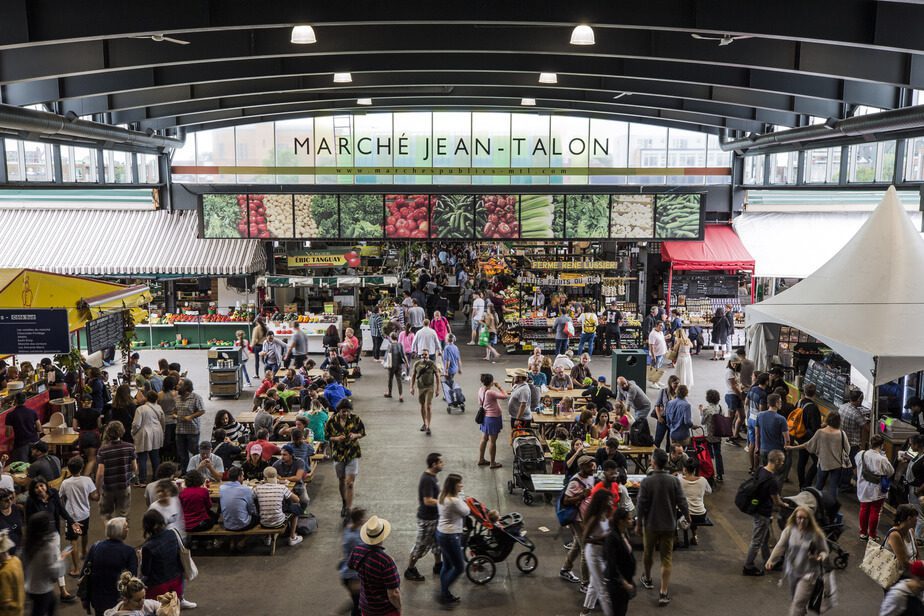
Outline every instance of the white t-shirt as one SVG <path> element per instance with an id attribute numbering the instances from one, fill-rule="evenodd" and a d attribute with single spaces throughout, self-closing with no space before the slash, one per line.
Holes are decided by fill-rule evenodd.
<path id="1" fill-rule="evenodd" d="M 464 518 L 470 514 L 470 510 L 467 504 L 459 497 L 447 497 L 443 502 L 438 504 L 439 519 L 437 529 L 440 532 L 446 534 L 459 534 L 463 532 Z"/>
<path id="2" fill-rule="evenodd" d="M 59 495 L 64 504 L 65 509 L 72 518 L 76 521 L 83 521 L 90 517 L 89 495 L 96 491 L 95 482 L 90 478 L 86 476 L 78 476 L 65 479 L 62 483 L 59 490 Z"/>
<path id="3" fill-rule="evenodd" d="M 738 395 L 737 393 L 732 387 L 730 383 L 737 380 L 737 375 L 735 371 L 730 368 L 726 368 L 725 372 L 725 376 L 726 394 Z"/>
<path id="4" fill-rule="evenodd" d="M 650 353 L 655 356 L 661 356 L 667 354 L 667 346 L 663 333 L 653 329 L 648 338 Z"/>
<path id="5" fill-rule="evenodd" d="M 165 520 L 167 529 L 176 529 L 181 535 L 185 535 L 185 524 L 181 505 L 177 497 L 170 497 L 170 502 L 166 505 L 161 505 L 159 501 L 153 502 L 148 509 L 157 511 L 161 513 Z"/>
<path id="6" fill-rule="evenodd" d="M 472 310 L 472 321 L 479 321 L 483 320 L 484 313 L 485 307 L 485 302 L 483 298 L 478 298 L 474 300 Z"/>
<path id="7" fill-rule="evenodd" d="M 574 366 L 573 361 L 566 355 L 562 354 L 557 356 L 553 363 L 553 370 L 560 366 L 564 368 L 565 372 L 568 373 Z"/>
<path id="8" fill-rule="evenodd" d="M 702 477 L 697 477 L 695 480 L 691 481 L 681 477 L 681 486 L 688 503 L 689 511 L 690 515 L 703 515 L 707 512 L 704 503 L 704 495 L 713 492 L 707 480 Z"/>
<path id="9" fill-rule="evenodd" d="M 11 475 L 7 474 L 3 474 L 0 478 L 0 489 L 4 488 L 9 490 L 15 492 L 14 483 Z"/>

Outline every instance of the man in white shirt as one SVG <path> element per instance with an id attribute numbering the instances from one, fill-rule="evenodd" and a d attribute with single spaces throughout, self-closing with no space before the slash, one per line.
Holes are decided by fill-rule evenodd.
<path id="1" fill-rule="evenodd" d="M 570 372 L 574 367 L 574 363 L 571 358 L 571 350 L 566 353 L 557 355 L 553 363 L 553 372 L 557 367 L 562 367 L 566 372 Z"/>
<path id="2" fill-rule="evenodd" d="M 222 459 L 218 456 L 212 453 L 212 447 L 210 441 L 202 441 L 199 446 L 199 454 L 190 458 L 186 471 L 196 470 L 215 481 L 221 481 L 224 470 L 224 465 Z"/>
<path id="3" fill-rule="evenodd" d="M 476 344 L 476 339 L 478 335 L 481 322 L 483 321 L 485 308 L 485 301 L 479 292 L 475 292 L 472 308 L 471 323 L 472 333 L 471 340 L 467 345 L 472 345 Z"/>
<path id="4" fill-rule="evenodd" d="M 411 308 L 407 312 L 407 320 L 409 325 L 411 325 L 412 331 L 416 333 L 423 327 L 426 314 L 424 310 L 416 300 L 412 300 L 413 304 Z"/>
<path id="5" fill-rule="evenodd" d="M 423 326 L 415 335 L 412 345 L 412 352 L 419 356 L 422 350 L 428 350 L 431 357 L 436 357 L 441 350 L 439 339 L 434 329 L 429 326 L 431 322 L 427 319 L 423 319 Z"/>
<path id="6" fill-rule="evenodd" d="M 667 352 L 667 346 L 663 331 L 663 322 L 658 321 L 650 333 L 648 338 L 650 359 L 650 364 L 656 368 L 661 368 L 665 356 Z"/>

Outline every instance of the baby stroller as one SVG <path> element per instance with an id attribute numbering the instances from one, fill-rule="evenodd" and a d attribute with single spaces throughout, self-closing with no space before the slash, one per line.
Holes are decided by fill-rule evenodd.
<path id="1" fill-rule="evenodd" d="M 447 376 L 442 382 L 442 390 L 444 399 L 447 403 L 447 414 L 451 414 L 451 411 L 455 408 L 465 413 L 465 398 L 460 385 L 455 384 L 452 376 Z"/>
<path id="2" fill-rule="evenodd" d="M 523 428 L 518 426 L 512 433 L 512 446 L 514 455 L 512 480 L 508 480 L 507 484 L 508 492 L 512 495 L 517 488 L 523 489 L 523 500 L 525 505 L 531 505 L 534 501 L 534 487 L 530 476 L 535 473 L 543 475 L 546 471 L 546 463 L 542 446 L 536 435 L 531 429 Z"/>
<path id="3" fill-rule="evenodd" d="M 470 515 L 465 518 L 462 540 L 463 552 L 467 562 L 466 575 L 474 584 L 484 585 L 492 580 L 496 572 L 496 563 L 504 561 L 518 543 L 527 550 L 516 557 L 516 566 L 521 572 L 528 574 L 534 571 L 538 564 L 538 557 L 534 554 L 535 544 L 526 537 L 526 532 L 522 529 L 523 521 L 520 513 L 513 512 L 500 516 L 492 515 L 483 504 L 474 498 L 468 497 L 466 502 L 470 509 Z"/>
<path id="4" fill-rule="evenodd" d="M 691 441 L 691 445 L 687 449 L 688 455 L 692 458 L 696 458 L 699 464 L 698 471 L 699 475 L 707 480 L 713 488 L 715 485 L 715 468 L 714 461 L 704 429 L 698 428 L 703 434 L 700 436 L 692 436 Z"/>
<path id="5" fill-rule="evenodd" d="M 778 526 L 782 530 L 785 526 L 789 518 L 797 507 L 802 506 L 812 511 L 817 523 L 825 536 L 829 554 L 829 560 L 834 569 L 844 569 L 848 566 L 849 554 L 837 542 L 844 530 L 843 516 L 839 511 L 840 503 L 826 501 L 822 493 L 814 487 L 808 487 L 801 492 L 791 497 L 783 497 L 784 507 L 778 512 Z"/>

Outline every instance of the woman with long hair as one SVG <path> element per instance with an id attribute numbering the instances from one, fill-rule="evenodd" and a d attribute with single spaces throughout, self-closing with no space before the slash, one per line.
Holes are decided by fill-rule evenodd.
<path id="1" fill-rule="evenodd" d="M 660 391 L 658 399 L 653 410 L 653 415 L 656 420 L 656 428 L 654 442 L 655 447 L 660 448 L 663 440 L 667 437 L 665 448 L 669 450 L 671 443 L 666 418 L 666 410 L 668 403 L 676 397 L 677 389 L 680 384 L 680 378 L 676 375 L 671 375 L 668 379 L 667 386 Z"/>
<path id="2" fill-rule="evenodd" d="M 592 437 L 596 439 L 605 439 L 609 436 L 611 428 L 609 411 L 601 410 L 598 414 L 591 428 Z"/>
<path id="3" fill-rule="evenodd" d="M 217 429 L 224 430 L 226 436 L 234 443 L 241 445 L 246 444 L 249 440 L 250 432 L 243 424 L 239 423 L 229 411 L 225 409 L 221 409 L 216 414 L 213 430 L 213 435 Z"/>
<path id="4" fill-rule="evenodd" d="M 765 566 L 768 571 L 784 559 L 784 576 L 788 579 L 792 601 L 789 616 L 804 616 L 817 579 L 821 572 L 820 564 L 827 556 L 826 540 L 811 511 L 805 507 L 797 507 L 790 516 Z"/>
<path id="5" fill-rule="evenodd" d="M 322 343 L 325 348 L 325 353 L 331 349 L 339 349 L 340 337 L 336 324 L 331 324 L 327 329 L 322 339 Z"/>
<path id="6" fill-rule="evenodd" d="M 262 315 L 258 315 L 255 319 L 251 333 L 251 347 L 255 362 L 254 373 L 256 377 L 260 372 L 260 354 L 263 349 L 263 344 L 266 338 L 268 331 L 265 321 Z"/>
<path id="7" fill-rule="evenodd" d="M 242 330 L 237 330 L 235 333 L 235 338 L 233 344 L 234 348 L 240 349 L 240 362 L 242 373 L 247 383 L 248 388 L 252 385 L 250 377 L 247 368 L 247 364 L 249 360 L 249 355 L 250 343 L 245 336 L 245 332 Z M 255 372 L 255 376 L 258 376 L 258 372 Z"/>
<path id="8" fill-rule="evenodd" d="M 711 338 L 714 352 L 711 361 L 724 361 L 726 352 L 726 341 L 730 336 L 731 332 L 728 332 L 728 321 L 726 317 L 724 307 L 717 307 L 712 320 L 712 325 Z"/>
<path id="9" fill-rule="evenodd" d="M 62 519 L 66 526 L 66 530 L 77 536 L 84 531 L 67 511 L 60 498 L 58 490 L 50 487 L 44 477 L 38 476 L 30 482 L 25 509 L 25 515 L 27 530 L 36 516 L 46 515 L 50 518 L 51 529 L 55 536 L 54 542 L 56 546 L 60 543 L 60 532 Z M 57 583 L 60 589 L 60 598 L 62 602 L 69 603 L 75 601 L 75 596 L 66 591 L 66 580 L 62 573 L 57 579 Z M 69 558 L 70 552 L 67 548 L 65 552 Z"/>
<path id="10" fill-rule="evenodd" d="M 70 548 L 66 548 L 64 552 L 59 550 L 60 538 L 53 525 L 52 516 L 46 512 L 38 512 L 30 518 L 26 527 L 23 548 L 25 590 L 32 603 L 32 616 L 54 616 L 57 606 L 57 598 L 54 591 L 64 573 L 66 560 L 69 556 Z"/>
<path id="11" fill-rule="evenodd" d="M 437 543 L 441 551 L 443 564 L 440 573 L 441 594 L 439 600 L 443 604 L 459 603 L 459 597 L 452 595 L 450 591 L 451 584 L 463 573 L 465 566 L 461 541 L 464 520 L 471 512 L 461 495 L 463 487 L 462 476 L 452 472 L 446 478 L 441 492 L 438 498 L 438 507 L 439 517 L 436 534 Z"/>
<path id="12" fill-rule="evenodd" d="M 673 350 L 676 354 L 675 365 L 675 373 L 680 380 L 680 384 L 686 385 L 689 390 L 692 390 L 694 380 L 693 373 L 691 351 L 693 345 L 686 331 L 682 328 L 678 328 L 675 333 L 675 338 Z"/>
<path id="13" fill-rule="evenodd" d="M 131 385 L 124 383 L 116 389 L 111 409 L 106 420 L 107 424 L 112 421 L 119 421 L 127 428 L 132 426 L 136 409 L 135 401 L 131 393 Z M 122 437 L 122 440 L 129 443 L 133 443 L 133 439 L 130 428 L 126 430 Z"/>
<path id="14" fill-rule="evenodd" d="M 498 320 L 492 304 L 486 301 L 485 312 L 482 327 L 486 328 L 488 332 L 488 343 L 485 349 L 486 353 L 484 360 L 496 363 L 496 359 L 500 357 L 500 353 L 492 346 L 497 343 L 497 334 Z"/>
<path id="15" fill-rule="evenodd" d="M 626 616 L 629 601 L 635 595 L 636 589 L 633 579 L 636 567 L 636 562 L 628 536 L 628 531 L 632 518 L 632 511 L 620 507 L 614 512 L 611 523 L 612 529 L 604 542 L 604 556 L 608 581 L 608 593 L 613 616 Z"/>
<path id="16" fill-rule="evenodd" d="M 613 495 L 611 491 L 606 489 L 600 489 L 592 496 L 586 512 L 583 516 L 583 530 L 582 543 L 589 574 L 589 582 L 583 605 L 582 616 L 588 616 L 599 601 L 601 611 L 606 616 L 611 616 L 612 608 L 606 583 L 606 564 L 604 554 L 604 543 L 610 531 L 609 517 L 613 510 Z"/>
<path id="17" fill-rule="evenodd" d="M 366 510 L 361 508 L 352 508 L 345 520 L 341 543 L 343 557 L 339 563 L 338 568 L 342 582 L 350 594 L 352 605 L 351 616 L 360 616 L 359 600 L 360 594 L 360 586 L 359 573 L 349 568 L 347 563 L 354 548 L 361 543 L 360 530 L 366 520 Z"/>
<path id="18" fill-rule="evenodd" d="M 140 482 L 146 484 L 148 479 L 147 468 L 147 461 L 150 461 L 152 475 L 160 464 L 159 451 L 163 444 L 164 440 L 165 418 L 163 410 L 157 402 L 159 394 L 149 389 L 145 394 L 146 403 L 136 408 L 134 421 L 130 426 L 138 459 L 139 475 Z"/>
<path id="19" fill-rule="evenodd" d="M 815 488 L 823 491 L 826 501 L 830 503 L 836 502 L 842 474 L 849 471 L 850 463 L 847 453 L 850 447 L 847 436 L 841 429 L 841 417 L 837 411 L 831 411 L 824 417 L 824 425 L 805 443 L 786 446 L 787 450 L 799 450 L 804 449 L 817 456 L 818 460 Z"/>

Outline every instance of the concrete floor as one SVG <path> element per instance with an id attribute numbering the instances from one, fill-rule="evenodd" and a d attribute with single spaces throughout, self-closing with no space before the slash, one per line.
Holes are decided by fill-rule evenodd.
<path id="1" fill-rule="evenodd" d="M 453 589 L 463 600 L 452 612 L 478 615 L 579 614 L 583 597 L 576 586 L 559 579 L 558 571 L 565 556 L 552 506 L 541 501 L 525 507 L 519 494 L 508 496 L 505 484 L 511 476 L 512 451 L 505 440 L 497 455 L 504 468 L 493 471 L 475 466 L 480 433 L 474 423 L 476 382 L 481 371 L 492 371 L 500 379 L 505 367 L 525 367 L 526 355 L 503 356 L 496 365 L 486 364 L 475 347 L 462 346 L 463 364 L 462 386 L 470 402 L 465 413 L 447 415 L 442 401 L 436 404 L 431 438 L 418 431 L 420 420 L 415 403 L 382 398 L 385 371 L 370 360 L 363 361 L 364 375 L 353 388 L 353 401 L 367 428 L 360 474 L 356 486 L 356 504 L 392 522 L 393 532 L 385 546 L 403 572 L 415 534 L 416 484 L 428 452 L 437 451 L 444 455 L 446 472 L 460 472 L 465 480 L 465 493 L 503 512 L 522 511 L 527 531 L 537 546 L 539 568 L 529 576 L 519 573 L 514 564 L 515 551 L 507 561 L 498 564 L 496 578 L 486 586 L 474 586 L 463 575 Z M 231 557 L 223 550 L 195 554 L 201 576 L 188 587 L 188 598 L 198 603 L 197 614 L 246 614 L 305 613 L 321 616 L 344 613 L 348 599 L 334 567 L 340 558 L 340 500 L 331 463 L 323 463 L 310 487 L 311 510 L 319 519 L 319 531 L 297 547 L 281 546 L 272 559 L 261 545 L 245 555 Z M 701 530 L 699 546 L 675 552 L 670 610 L 695 615 L 725 616 L 751 612 L 751 607 L 761 606 L 760 614 L 788 614 L 788 588 L 778 586 L 779 573 L 760 578 L 744 578 L 740 573 L 750 534 L 751 521 L 733 506 L 734 490 L 745 477 L 746 462 L 740 448 L 725 446 L 726 480 L 706 502 L 715 526 Z M 848 529 L 841 542 L 852 555 L 849 568 L 838 573 L 840 607 L 833 613 L 876 614 L 883 592 L 857 568 L 864 547 L 856 538 L 856 500 L 849 496 L 843 498 Z M 431 574 L 429 557 L 419 565 L 427 580 L 422 583 L 402 582 L 405 614 L 429 614 L 443 609 L 433 601 L 438 585 Z M 205 351 L 142 351 L 142 365 L 154 365 L 160 356 L 183 363 L 201 394 L 207 392 Z M 695 410 L 709 387 L 722 391 L 723 363 L 707 361 L 707 354 L 694 358 L 695 387 L 691 399 Z M 203 419 L 203 433 L 213 425 L 214 412 L 225 407 L 235 413 L 249 408 L 250 401 L 206 400 L 208 413 Z M 656 613 L 657 592 L 642 590 L 629 609 L 634 614 Z M 133 501 L 130 543 L 139 544 L 143 500 L 139 491 Z M 610 375 L 609 358 L 594 357 L 593 373 Z M 64 606 L 62 614 L 80 614 L 77 606 Z M 101 532 L 101 522 L 91 528 L 94 540 Z M 783 492 L 795 491 L 790 483 Z"/>

